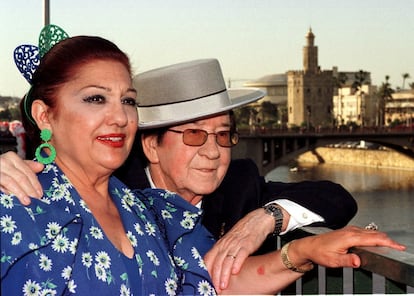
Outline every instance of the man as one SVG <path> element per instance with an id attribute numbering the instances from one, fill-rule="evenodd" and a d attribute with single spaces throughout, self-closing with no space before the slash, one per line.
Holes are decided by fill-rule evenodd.
<path id="1" fill-rule="evenodd" d="M 204 211 L 203 223 L 216 239 L 221 238 L 225 233 L 232 234 L 237 231 L 237 239 L 243 240 L 245 249 L 249 248 L 249 244 L 256 239 L 254 234 L 261 234 L 260 227 L 265 226 L 262 222 L 267 221 L 268 214 L 260 208 L 270 202 L 275 202 L 292 211 L 285 213 L 283 226 L 280 232 L 284 234 L 304 225 L 323 226 L 335 229 L 343 227 L 350 221 L 357 211 L 357 206 L 353 198 L 341 185 L 326 181 L 305 181 L 296 183 L 268 182 L 260 175 L 257 167 L 251 159 L 233 159 L 221 184 L 215 191 L 210 194 L 205 195 L 202 201 L 202 207 Z M 123 166 L 117 171 L 116 175 L 131 188 L 143 188 L 152 187 L 144 169 L 147 164 L 142 154 L 140 131 L 135 140 L 134 147 L 128 159 Z M 261 254 L 276 249 L 276 235 L 269 235 L 256 253 Z M 244 226 L 233 232 L 229 231 L 238 221 L 238 226 Z M 241 218 L 250 213 L 245 219 Z M 254 225 L 254 229 L 248 227 Z M 266 233 L 271 234 L 272 230 Z"/>
<path id="2" fill-rule="evenodd" d="M 204 193 L 202 205 L 204 212 L 203 223 L 217 240 L 227 233 L 221 241 L 245 257 L 258 249 L 263 241 L 267 237 L 259 252 L 267 252 L 276 248 L 275 236 L 305 225 L 321 225 L 332 228 L 340 228 L 347 224 L 356 213 L 357 207 L 353 197 L 341 186 L 328 181 L 291 183 L 267 182 L 259 175 L 257 167 L 250 159 L 240 159 L 232 161 L 220 186 L 213 192 Z M 177 68 L 173 67 L 158 78 L 151 77 L 151 71 L 136 76 L 134 84 L 138 91 L 139 108 L 139 128 L 145 132 L 165 126 L 179 124 L 185 121 L 186 116 L 196 118 L 193 112 L 200 112 L 200 118 L 213 113 L 208 111 L 212 103 L 208 99 L 220 95 L 230 100 L 223 112 L 247 103 L 255 101 L 264 95 L 261 91 L 248 89 L 236 90 L 226 89 L 218 60 L 201 60 L 179 65 L 181 75 L 177 75 Z M 145 172 L 146 162 L 142 159 L 141 137 L 137 136 L 134 148 L 125 165 L 115 174 L 131 188 L 146 188 L 152 186 L 163 187 L 157 184 L 150 184 L 151 175 Z M 8 159 L 9 154 L 1 157 L 0 185 L 19 196 L 25 196 L 21 193 L 25 185 L 21 169 L 22 165 L 14 159 Z M 212 80 L 217 88 L 212 92 L 207 86 L 207 80 L 211 84 Z M 26 192 L 33 196 L 38 196 L 30 185 Z M 184 91 L 174 89 L 178 86 L 185 86 L 185 95 L 180 96 Z M 178 122 L 177 117 L 182 118 Z M 194 105 L 190 107 L 192 101 Z"/>

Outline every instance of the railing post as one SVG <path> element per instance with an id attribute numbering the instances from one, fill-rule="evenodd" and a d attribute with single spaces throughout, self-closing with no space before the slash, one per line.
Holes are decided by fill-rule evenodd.
<path id="1" fill-rule="evenodd" d="M 353 293 L 356 294 L 372 294 L 372 282 L 373 284 L 372 277 L 372 273 L 361 269 L 355 269 L 353 275 L 353 281 L 354 285 L 353 286 Z"/>
<path id="2" fill-rule="evenodd" d="M 402 294 L 407 293 L 407 286 L 404 284 L 399 283 L 395 281 L 388 279 L 386 279 L 385 282 L 385 293 L 388 294 Z"/>
<path id="3" fill-rule="evenodd" d="M 319 294 L 319 283 L 318 279 L 319 279 L 318 273 L 318 269 L 315 265 L 315 268 L 312 270 L 306 273 L 302 278 L 302 293 L 305 294 L 311 294 L 316 295 L 314 294 Z"/>
<path id="4" fill-rule="evenodd" d="M 326 268 L 325 274 L 326 276 L 326 294 L 343 294 L 344 292 L 343 270 L 342 268 L 334 268 L 336 269 L 330 268 Z"/>
<path id="5" fill-rule="evenodd" d="M 349 251 L 360 256 L 362 265 L 359 269 L 343 268 L 334 269 L 319 267 L 307 273 L 293 285 L 282 291 L 282 294 L 371 294 L 381 293 L 390 294 L 404 294 L 414 292 L 414 259 L 413 254 L 405 252 L 400 252 L 384 247 L 353 247 Z M 281 245 L 293 239 L 298 239 L 308 235 L 316 234 L 320 234 L 331 230 L 321 227 L 305 227 L 283 236 L 281 240 Z"/>

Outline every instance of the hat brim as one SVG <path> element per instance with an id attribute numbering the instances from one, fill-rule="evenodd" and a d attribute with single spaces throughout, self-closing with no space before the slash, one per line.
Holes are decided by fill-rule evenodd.
<path id="1" fill-rule="evenodd" d="M 138 106 L 138 115 L 139 119 L 138 124 L 139 129 L 144 130 L 178 125 L 223 113 L 233 109 L 256 101 L 264 97 L 265 93 L 261 89 L 247 88 L 242 88 L 238 89 L 229 89 L 221 93 L 200 99 L 164 105 L 152 106 Z"/>

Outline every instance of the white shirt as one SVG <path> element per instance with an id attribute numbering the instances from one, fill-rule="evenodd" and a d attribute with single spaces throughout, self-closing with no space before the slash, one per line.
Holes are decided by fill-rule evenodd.
<path id="1" fill-rule="evenodd" d="M 285 231 L 281 232 L 281 235 L 300 227 L 308 225 L 317 222 L 323 222 L 325 221 L 323 217 L 315 213 L 296 203 L 286 199 L 277 199 L 267 204 L 275 203 L 284 208 L 290 215 L 289 223 Z"/>
<path id="2" fill-rule="evenodd" d="M 324 218 L 317 214 L 311 211 L 296 203 L 286 199 L 276 199 L 266 204 L 275 203 L 284 208 L 290 215 L 289 223 L 285 231 L 281 232 L 281 235 L 298 228 L 317 222 L 324 222 Z M 156 187 L 153 181 L 148 166 L 144 169 L 151 188 L 156 188 Z M 202 200 L 195 206 L 201 208 Z"/>

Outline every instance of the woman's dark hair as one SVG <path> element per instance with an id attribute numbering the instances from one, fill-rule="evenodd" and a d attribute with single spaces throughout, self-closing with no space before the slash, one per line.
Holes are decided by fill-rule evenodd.
<path id="1" fill-rule="evenodd" d="M 36 147 L 40 143 L 39 128 L 35 125 L 31 116 L 31 106 L 33 101 L 38 99 L 43 101 L 47 105 L 52 108 L 56 107 L 57 98 L 56 95 L 59 88 L 65 83 L 71 80 L 76 75 L 76 71 L 83 65 L 95 60 L 111 60 L 119 62 L 124 65 L 132 77 L 131 67 L 128 56 L 123 52 L 113 43 L 103 38 L 92 36 L 77 36 L 62 40 L 51 48 L 41 59 L 39 66 L 33 75 L 32 84 L 30 91 L 22 101 L 20 105 L 23 124 L 32 147 Z M 28 155 L 33 155 L 33 151 L 28 151 Z M 24 100 L 29 100 L 25 105 Z"/>

